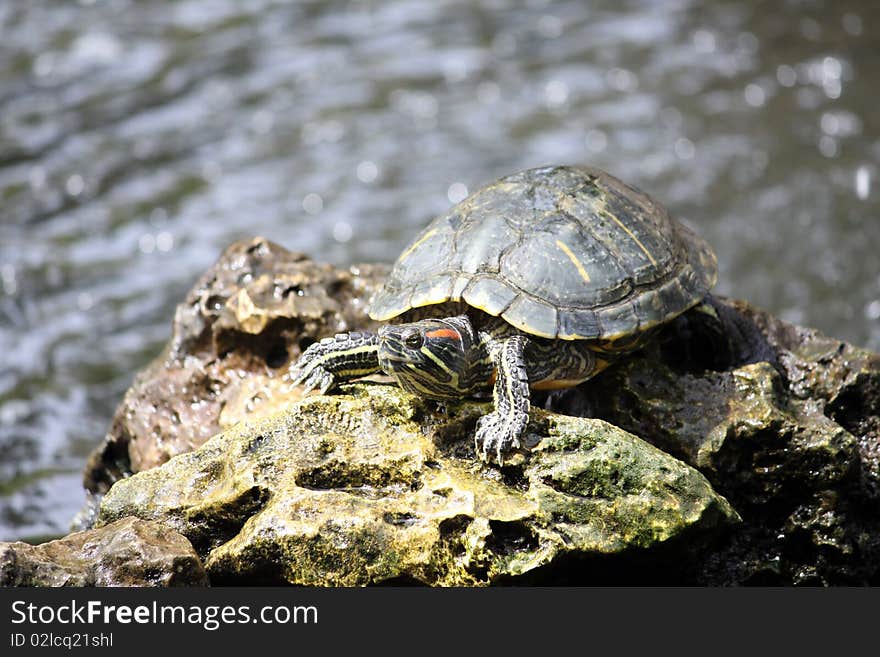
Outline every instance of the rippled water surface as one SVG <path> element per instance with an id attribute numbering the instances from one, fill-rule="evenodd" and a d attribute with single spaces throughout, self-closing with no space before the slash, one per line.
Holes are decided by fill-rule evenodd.
<path id="1" fill-rule="evenodd" d="M 167 340 L 174 303 L 233 239 L 258 234 L 334 263 L 393 259 L 414 231 L 477 186 L 514 170 L 550 163 L 593 163 L 648 191 L 717 247 L 720 264 L 719 293 L 750 299 L 786 318 L 880 350 L 880 220 L 878 214 L 880 4 L 859 2 L 464 2 L 424 1 L 296 2 L 10 0 L 0 4 L 0 540 L 63 533 L 83 499 L 79 474 L 84 458 L 105 432 L 114 409 L 133 376 Z"/>

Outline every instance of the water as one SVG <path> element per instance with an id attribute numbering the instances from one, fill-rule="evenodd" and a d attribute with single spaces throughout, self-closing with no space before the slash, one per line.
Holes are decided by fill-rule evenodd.
<path id="1" fill-rule="evenodd" d="M 307 2 L 6 0 L 0 4 L 0 540 L 62 534 L 82 500 L 79 474 L 85 457 L 106 431 L 112 412 L 134 375 L 167 340 L 174 304 L 228 243 L 257 233 L 335 264 L 392 259 L 421 225 L 481 184 L 518 169 L 550 163 L 593 163 L 648 191 L 717 247 L 720 267 L 719 293 L 750 299 L 786 318 L 880 351 L 880 182 L 876 80 L 880 79 L 880 6 L 875 2 L 614 2 L 413 1 Z"/>

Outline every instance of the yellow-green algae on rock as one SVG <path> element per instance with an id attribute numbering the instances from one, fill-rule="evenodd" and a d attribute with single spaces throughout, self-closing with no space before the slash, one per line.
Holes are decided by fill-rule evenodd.
<path id="1" fill-rule="evenodd" d="M 161 520 L 188 537 L 204 558 L 212 583 L 286 582 L 307 585 L 357 585 L 406 581 L 437 585 L 482 585 L 513 580 L 564 558 L 656 549 L 677 536 L 711 535 L 739 517 L 699 472 L 621 429 L 600 420 L 568 417 L 536 410 L 529 430 L 542 438 L 532 451 L 502 469 L 485 466 L 474 459 L 470 436 L 483 405 L 472 402 L 457 404 L 441 414 L 433 404 L 386 385 L 362 384 L 343 387 L 343 394 L 308 397 L 271 416 L 234 426 L 194 451 L 116 483 L 102 501 L 98 525 L 129 515 Z"/>

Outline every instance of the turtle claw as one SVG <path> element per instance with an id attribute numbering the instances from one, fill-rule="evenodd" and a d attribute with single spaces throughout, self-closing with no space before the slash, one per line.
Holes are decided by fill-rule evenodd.
<path id="1" fill-rule="evenodd" d="M 337 383 L 337 379 L 335 375 L 331 372 L 324 372 L 321 377 L 319 381 L 319 388 L 320 394 L 324 395 L 325 394 L 332 389 L 336 387 Z"/>
<path id="2" fill-rule="evenodd" d="M 303 396 L 315 389 L 319 389 L 322 395 L 332 390 L 340 383 L 372 373 L 379 370 L 377 355 L 377 341 L 374 333 L 340 333 L 331 338 L 325 338 L 309 346 L 291 368 L 289 374 L 293 385 L 303 385 Z"/>
<path id="3" fill-rule="evenodd" d="M 321 394 L 325 394 L 336 385 L 336 378 L 332 372 L 327 371 L 321 367 L 315 367 L 304 377 L 298 377 L 299 380 L 294 379 L 294 384 L 303 384 L 303 396 L 317 388 Z"/>
<path id="4" fill-rule="evenodd" d="M 475 437 L 475 446 L 478 457 L 485 462 L 490 462 L 494 459 L 499 466 L 503 466 L 505 453 L 506 454 L 521 447 L 520 438 L 524 432 L 528 421 L 527 413 L 516 411 L 508 415 L 503 415 L 494 411 L 482 417 L 478 422 Z"/>
<path id="5" fill-rule="evenodd" d="M 290 371 L 291 380 L 294 385 L 303 385 L 303 397 L 317 387 L 323 395 L 333 388 L 337 382 L 336 376 L 322 365 L 319 357 L 324 353 L 321 347 L 321 343 L 316 343 L 305 350 Z"/>

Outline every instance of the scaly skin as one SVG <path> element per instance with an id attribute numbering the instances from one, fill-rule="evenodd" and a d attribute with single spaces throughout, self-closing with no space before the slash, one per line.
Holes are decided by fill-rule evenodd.
<path id="1" fill-rule="evenodd" d="M 488 461 L 494 455 L 499 464 L 503 464 L 503 454 L 521 447 L 520 439 L 525 432 L 530 408 L 529 381 L 524 356 L 525 347 L 528 340 L 524 335 L 518 334 L 502 339 L 494 360 L 497 373 L 493 391 L 494 411 L 484 416 L 479 420 L 475 437 L 475 448 L 481 459 Z"/>
<path id="2" fill-rule="evenodd" d="M 291 371 L 294 383 L 304 385 L 304 395 L 316 387 L 324 395 L 341 382 L 369 375 L 379 371 L 377 355 L 378 351 L 378 339 L 376 335 L 368 332 L 339 333 L 334 338 L 325 338 L 307 348 Z"/>
<path id="3" fill-rule="evenodd" d="M 520 447 L 528 423 L 530 387 L 550 387 L 575 385 L 595 374 L 608 363 L 597 358 L 584 342 L 543 341 L 529 337 L 499 320 L 490 319 L 478 330 L 467 315 L 383 326 L 378 334 L 366 333 L 340 334 L 311 345 L 290 370 L 293 383 L 304 385 L 307 392 L 315 388 L 326 394 L 340 383 L 382 371 L 395 378 L 399 385 L 409 392 L 433 399 L 458 399 L 492 388 L 495 409 L 479 420 L 475 436 L 476 451 L 481 460 L 502 463 L 506 454 Z"/>

